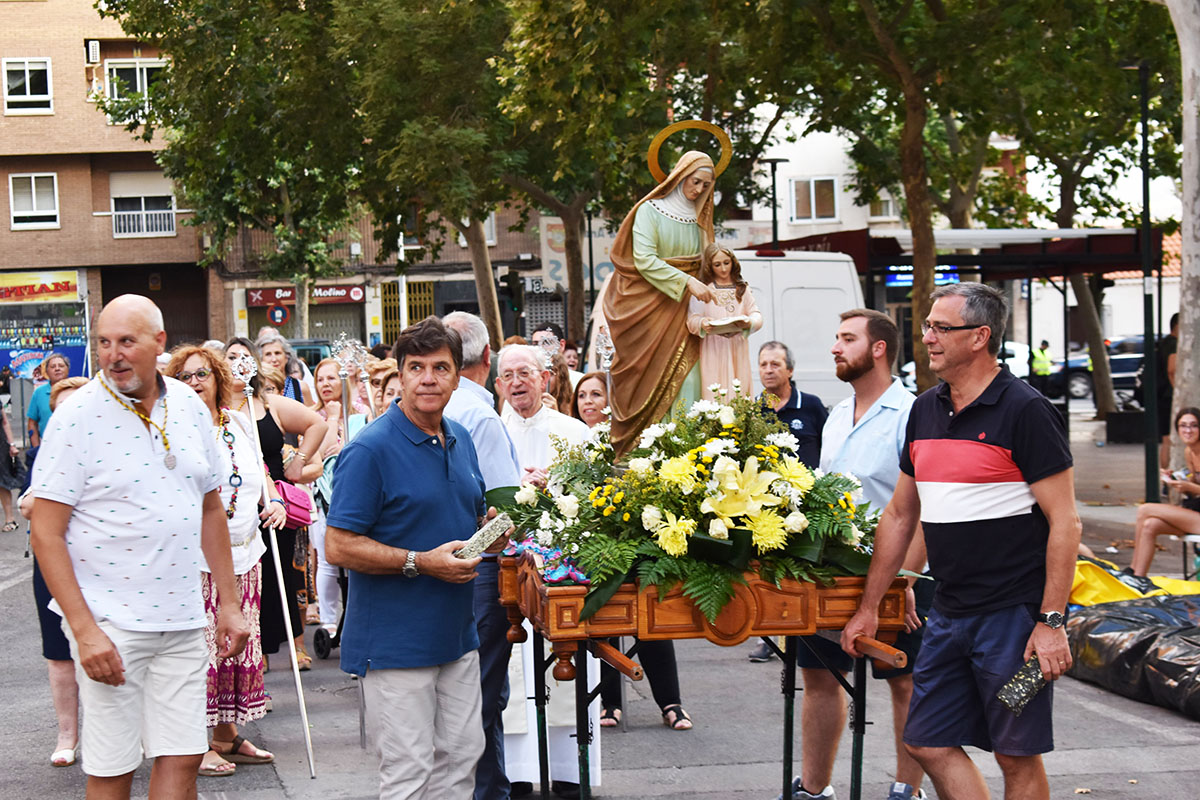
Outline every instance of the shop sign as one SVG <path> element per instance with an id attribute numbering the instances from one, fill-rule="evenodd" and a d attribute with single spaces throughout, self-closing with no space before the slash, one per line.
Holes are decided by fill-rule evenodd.
<path id="1" fill-rule="evenodd" d="M 56 271 L 36 271 L 0 272 L 0 304 L 79 302 L 78 272 L 74 270 L 58 270 Z"/>
<path id="2" fill-rule="evenodd" d="M 332 285 L 330 286 L 314 286 L 310 291 L 310 305 L 337 304 L 356 304 L 365 302 L 365 288 L 361 285 Z M 246 307 L 266 307 L 274 305 L 295 305 L 296 292 L 294 287 L 270 287 L 272 288 L 246 289 Z"/>

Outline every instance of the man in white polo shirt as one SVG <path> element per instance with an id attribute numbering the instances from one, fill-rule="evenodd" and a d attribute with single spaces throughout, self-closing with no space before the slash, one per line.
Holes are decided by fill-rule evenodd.
<path id="1" fill-rule="evenodd" d="M 166 342 L 161 311 L 144 296 L 124 295 L 107 304 L 96 321 L 97 353 L 103 372 L 57 409 L 47 429 L 31 483 L 35 503 L 32 518 L 32 544 L 70 641 L 84 714 L 81 743 L 88 798 L 129 798 L 133 772 L 145 757 L 153 758 L 150 797 L 195 797 L 195 776 L 208 745 L 205 725 L 207 653 L 200 579 L 202 553 L 222 597 L 237 597 L 224 507 L 217 490 L 225 478 L 216 472 L 219 459 L 209 413 L 190 387 L 156 373 L 156 360 Z M 223 603 L 215 632 L 221 658 L 239 654 L 249 635 L 237 603 Z"/>

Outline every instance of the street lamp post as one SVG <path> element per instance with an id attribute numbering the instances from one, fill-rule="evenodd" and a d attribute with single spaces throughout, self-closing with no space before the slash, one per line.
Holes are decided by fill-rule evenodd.
<path id="1" fill-rule="evenodd" d="M 772 249 L 777 250 L 779 245 L 778 226 L 778 213 L 777 190 L 776 173 L 778 164 L 788 162 L 788 158 L 764 158 L 759 160 L 770 165 L 771 175 L 772 227 Z"/>
<path id="2" fill-rule="evenodd" d="M 1154 319 L 1150 206 L 1149 121 L 1149 66 L 1145 60 L 1120 66 L 1124 69 L 1137 69 L 1139 78 L 1141 141 L 1140 158 L 1143 202 L 1140 237 L 1143 281 L 1144 338 L 1143 353 L 1143 376 L 1145 439 L 1145 482 L 1146 502 L 1158 502 L 1160 498 L 1158 415 L 1157 365 Z"/>

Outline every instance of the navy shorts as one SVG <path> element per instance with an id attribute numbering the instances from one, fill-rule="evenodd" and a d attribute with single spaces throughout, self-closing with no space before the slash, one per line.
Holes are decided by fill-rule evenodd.
<path id="1" fill-rule="evenodd" d="M 853 669 L 853 659 L 843 650 L 838 642 L 819 635 L 801 636 L 797 654 L 797 665 L 804 669 L 825 669 L 827 665 L 845 673 Z M 873 677 L 877 679 L 886 679 L 911 674 L 920 651 L 924 626 L 911 632 L 900 631 L 893 645 L 907 655 L 907 666 L 903 668 L 881 668 L 871 661 Z M 924 621 L 929 615 L 937 581 L 924 579 L 915 581 L 914 590 L 918 615 Z M 814 650 L 824 659 L 825 664 L 814 654 Z"/>
<path id="2" fill-rule="evenodd" d="M 921 654 L 914 673 L 913 694 L 903 738 L 906 744 L 921 747 L 951 747 L 970 746 L 1011 756 L 1030 756 L 1052 751 L 1052 683 L 1041 690 L 1017 717 L 995 697 L 999 689 L 1022 667 L 1024 650 L 1033 628 L 1036 609 L 1024 604 L 986 613 L 961 617 L 945 617 L 935 609 L 928 618 Z"/>

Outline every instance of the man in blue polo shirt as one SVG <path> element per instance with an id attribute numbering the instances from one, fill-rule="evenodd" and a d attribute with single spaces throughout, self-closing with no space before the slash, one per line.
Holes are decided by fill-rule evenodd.
<path id="1" fill-rule="evenodd" d="M 764 395 L 774 395 L 777 399 L 772 405 L 775 414 L 789 429 L 798 442 L 797 456 L 808 468 L 817 468 L 820 458 L 822 429 L 829 413 L 820 398 L 815 395 L 798 391 L 792 379 L 795 364 L 793 356 L 786 344 L 775 340 L 764 343 L 759 350 L 759 375 Z M 755 647 L 747 657 L 751 662 L 760 663 L 771 661 L 774 653 L 765 641 Z"/>
<path id="2" fill-rule="evenodd" d="M 394 348 L 402 383 L 402 400 L 342 449 L 334 478 L 326 542 L 328 561 L 350 570 L 347 609 L 340 657 L 342 670 L 362 676 L 368 718 L 380 760 L 380 798 L 436 800 L 473 794 L 475 766 L 484 748 L 477 635 L 472 611 L 474 578 L 480 559 L 457 559 L 453 554 L 474 533 L 484 509 L 484 481 L 468 433 L 441 415 L 459 381 L 462 353 L 459 335 L 432 317 L 403 330 Z M 503 548 L 503 536 L 491 549 Z"/>
<path id="3" fill-rule="evenodd" d="M 1075 506 L 1072 460 L 1060 415 L 1039 392 L 1000 368 L 996 359 L 1009 308 L 1001 292 L 976 282 L 937 288 L 923 331 L 932 370 L 945 382 L 920 396 L 911 410 L 897 488 L 878 526 L 874 553 L 859 611 L 843 631 L 842 648 L 856 656 L 856 637 L 876 633 L 879 601 L 898 570 L 919 521 L 923 529 L 931 572 L 939 582 L 914 673 L 913 697 L 904 734 L 904 743 L 932 780 L 939 797 L 988 797 L 986 782 L 963 748 L 968 745 L 992 751 L 1005 779 L 1005 797 L 1049 800 L 1049 786 L 1040 754 L 1052 750 L 1052 687 L 1045 687 L 1017 717 L 995 697 L 1000 688 L 1035 654 L 1044 677 L 1053 682 L 1070 668 L 1071 655 L 1063 624 L 1081 530 Z"/>

